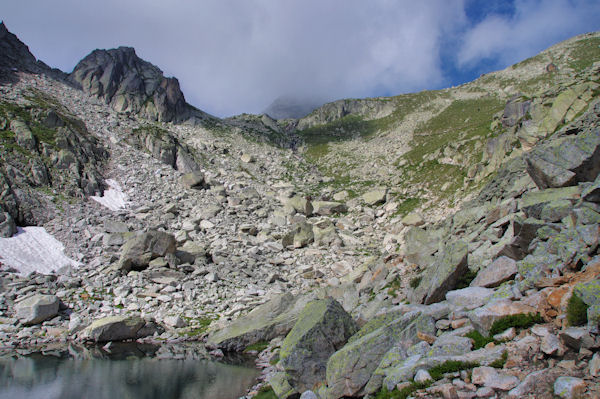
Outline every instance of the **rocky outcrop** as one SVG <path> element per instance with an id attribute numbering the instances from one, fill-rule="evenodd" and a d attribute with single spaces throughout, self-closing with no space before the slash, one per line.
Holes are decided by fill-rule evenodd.
<path id="1" fill-rule="evenodd" d="M 429 304 L 442 301 L 448 291 L 452 290 L 456 285 L 459 279 L 468 269 L 467 256 L 468 258 L 468 249 L 467 244 L 461 241 L 457 241 L 446 246 L 442 254 L 440 254 L 433 264 L 427 268 L 418 286 L 411 292 L 409 297 L 412 302 Z"/>
<path id="2" fill-rule="evenodd" d="M 245 316 L 236 320 L 224 328 L 209 335 L 206 343 L 211 347 L 216 347 L 226 351 L 236 351 L 240 352 L 250 345 L 270 340 L 275 337 L 285 335 L 292 329 L 305 305 L 312 299 L 310 295 L 299 298 L 293 296 L 289 294 L 283 294 L 274 298 L 262 305 L 255 308 Z"/>
<path id="3" fill-rule="evenodd" d="M 312 388 L 325 380 L 326 363 L 331 355 L 342 347 L 346 342 L 358 329 L 356 324 L 349 314 L 345 312 L 341 305 L 332 298 L 310 302 L 299 315 L 298 320 L 281 345 L 279 364 L 283 369 L 287 382 L 296 392 L 301 393 Z M 280 397 L 290 393 L 289 389 L 277 390 L 280 385 L 273 385 L 276 394 Z"/>
<path id="4" fill-rule="evenodd" d="M 63 74 L 59 71 L 55 70 L 51 70 L 48 66 L 41 61 L 36 60 L 35 56 L 30 52 L 28 47 L 15 35 L 9 31 L 3 22 L 0 22 L 0 82 L 5 80 L 12 81 L 16 81 L 15 72 L 20 71 L 35 73 L 46 73 L 51 74 L 55 77 L 63 78 Z"/>
<path id="5" fill-rule="evenodd" d="M 148 119 L 164 122 L 181 122 L 188 119 L 192 116 L 192 108 L 186 103 L 176 78 L 166 78 L 160 69 L 150 63 L 139 58 L 136 54 L 134 49 L 129 47 L 120 47 L 112 50 L 95 50 L 79 62 L 70 75 L 71 80 L 81 85 L 84 91 L 103 100 L 117 111 L 138 114 Z"/>
<path id="6" fill-rule="evenodd" d="M 348 344 L 331 356 L 327 364 L 327 391 L 326 398 L 331 399 L 336 399 L 346 396 L 359 396 L 365 394 L 365 387 L 384 356 L 397 342 L 403 345 L 410 346 L 417 343 L 417 333 L 432 333 L 435 328 L 431 317 L 415 311 L 404 315 L 392 314 L 381 316 L 368 323 L 352 337 Z"/>
<path id="7" fill-rule="evenodd" d="M 101 342 L 120 341 L 141 338 L 151 334 L 150 329 L 143 328 L 147 324 L 145 320 L 138 316 L 121 315 L 123 316 L 112 316 L 96 320 L 85 329 L 83 333 L 85 339 L 97 342 Z"/>

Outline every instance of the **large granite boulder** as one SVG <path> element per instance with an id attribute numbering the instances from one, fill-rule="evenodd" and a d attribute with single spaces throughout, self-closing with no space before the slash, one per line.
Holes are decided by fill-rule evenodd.
<path id="1" fill-rule="evenodd" d="M 246 315 L 235 320 L 225 327 L 210 334 L 207 341 L 207 346 L 221 349 L 225 351 L 230 351 L 240 352 L 250 345 L 284 336 L 292 329 L 305 305 L 313 299 L 313 295 L 305 295 L 297 297 L 287 293 L 275 297 L 269 301 L 257 307 Z"/>
<path id="2" fill-rule="evenodd" d="M 468 250 L 467 244 L 462 241 L 457 241 L 446 246 L 443 253 L 439 256 L 431 266 L 426 269 L 418 286 L 409 293 L 409 300 L 414 303 L 421 303 L 430 304 L 444 300 L 446 293 L 451 290 L 454 289 L 460 277 L 468 271 L 468 266 L 467 262 Z"/>
<path id="3" fill-rule="evenodd" d="M 83 335 L 84 338 L 92 341 L 99 342 L 119 341 L 142 338 L 139 333 L 146 324 L 146 322 L 140 316 L 124 315 L 119 315 L 102 318 L 94 321 L 84 330 Z"/>
<path id="4" fill-rule="evenodd" d="M 126 242 L 122 249 L 120 258 L 118 264 L 119 269 L 124 271 L 135 270 L 142 270 L 146 268 L 153 259 L 174 253 L 176 249 L 176 241 L 174 236 L 164 232 L 151 230 L 137 236 Z"/>
<path id="5" fill-rule="evenodd" d="M 499 286 L 500 284 L 513 278 L 517 273 L 517 265 L 515 260 L 505 256 L 501 256 L 496 259 L 489 265 L 485 268 L 479 271 L 475 279 L 471 283 L 471 287 L 484 287 L 491 288 Z"/>
<path id="6" fill-rule="evenodd" d="M 33 325 L 41 323 L 46 320 L 52 318 L 58 314 L 60 302 L 59 298 L 54 295 L 43 295 L 37 294 L 18 302 L 15 306 L 16 316 L 23 325 Z"/>
<path id="7" fill-rule="evenodd" d="M 435 326 L 433 318 L 423 314 L 419 311 L 413 311 L 399 316 L 396 314 L 380 316 L 368 323 L 356 334 L 349 341 L 343 348 L 333 354 L 327 363 L 327 399 L 336 399 L 346 396 L 357 397 L 365 394 L 364 388 L 386 353 L 396 344 L 411 346 L 419 340 L 417 336 L 419 332 L 430 334 L 435 333 Z"/>
<path id="8" fill-rule="evenodd" d="M 526 159 L 528 173 L 539 188 L 560 187 L 571 186 L 584 181 L 594 181 L 600 172 L 600 129 L 592 128 L 575 135 L 567 136 L 554 140 L 547 145 L 540 146 L 532 151 Z"/>
<path id="9" fill-rule="evenodd" d="M 313 388 L 317 384 L 325 381 L 326 364 L 331 354 L 340 349 L 346 342 L 358 329 L 357 325 L 352 318 L 337 301 L 331 298 L 310 302 L 300 314 L 298 320 L 281 345 L 279 365 L 283 368 L 288 382 L 296 391 L 300 393 Z M 285 392 L 275 392 L 281 398 Z"/>

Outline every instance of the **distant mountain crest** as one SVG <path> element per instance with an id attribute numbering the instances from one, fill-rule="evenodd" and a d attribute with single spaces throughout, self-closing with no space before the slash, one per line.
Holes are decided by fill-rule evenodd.
<path id="1" fill-rule="evenodd" d="M 48 66 L 42 62 L 37 60 L 29 50 L 28 46 L 23 43 L 17 36 L 8 31 L 4 23 L 0 21 L 0 76 L 6 78 L 13 74 L 17 70 L 35 73 L 38 73 L 51 70 Z"/>
<path id="2" fill-rule="evenodd" d="M 75 82 L 80 85 L 84 91 L 103 100 L 114 109 L 121 112 L 131 112 L 153 120 L 165 122 L 182 122 L 191 116 L 192 107 L 187 104 L 176 78 L 166 78 L 158 67 L 138 57 L 133 48 L 129 47 L 120 47 L 112 50 L 95 50 L 79 62 L 69 76 Z"/>

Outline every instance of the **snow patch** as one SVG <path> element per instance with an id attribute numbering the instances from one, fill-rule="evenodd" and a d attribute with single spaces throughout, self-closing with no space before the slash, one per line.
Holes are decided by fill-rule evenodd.
<path id="1" fill-rule="evenodd" d="M 64 253 L 64 246 L 42 227 L 28 226 L 30 227 L 18 228 L 17 234 L 9 238 L 0 238 L 0 263 L 6 267 L 11 267 L 17 270 L 22 274 L 29 274 L 35 271 L 44 274 L 48 274 L 65 266 L 79 267 L 80 263 L 67 257 Z"/>
<path id="2" fill-rule="evenodd" d="M 104 191 L 104 196 L 91 196 L 90 198 L 113 211 L 117 211 L 126 207 L 128 203 L 127 196 L 122 190 L 121 186 L 116 181 L 108 178 L 105 182 L 109 188 Z"/>

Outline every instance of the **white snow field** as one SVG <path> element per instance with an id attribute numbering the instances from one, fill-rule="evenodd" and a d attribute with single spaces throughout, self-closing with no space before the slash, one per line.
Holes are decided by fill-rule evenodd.
<path id="1" fill-rule="evenodd" d="M 11 267 L 17 270 L 22 274 L 26 275 L 34 271 L 40 273 L 47 274 L 64 266 L 69 266 L 78 267 L 80 263 L 67 257 L 64 253 L 64 246 L 42 227 L 28 226 L 30 227 L 19 228 L 15 236 L 8 238 L 0 238 L 0 262 L 5 267 Z"/>
<path id="2" fill-rule="evenodd" d="M 98 196 L 91 196 L 90 198 L 94 200 L 113 211 L 117 211 L 126 207 L 128 203 L 127 196 L 122 190 L 121 186 L 116 181 L 111 179 L 108 179 L 105 181 L 109 188 L 104 191 L 104 195 L 100 197 Z"/>

